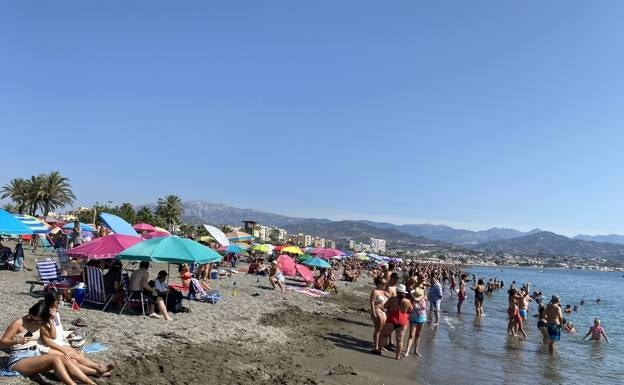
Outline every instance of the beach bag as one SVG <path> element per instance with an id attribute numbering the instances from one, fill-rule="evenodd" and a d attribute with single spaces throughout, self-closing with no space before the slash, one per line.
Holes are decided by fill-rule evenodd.
<path id="1" fill-rule="evenodd" d="M 183 299 L 183 295 L 180 291 L 176 290 L 170 290 L 168 295 L 167 302 L 167 310 L 172 312 L 174 313 L 178 313 L 183 311 L 182 301 Z"/>

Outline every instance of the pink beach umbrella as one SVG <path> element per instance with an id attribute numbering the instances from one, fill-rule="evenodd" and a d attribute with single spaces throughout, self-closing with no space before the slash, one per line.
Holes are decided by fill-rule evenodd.
<path id="1" fill-rule="evenodd" d="M 313 275 L 311 271 L 305 266 L 301 264 L 295 264 L 295 268 L 298 274 L 303 277 L 304 280 L 308 283 L 310 283 L 314 281 Z"/>
<path id="2" fill-rule="evenodd" d="M 338 256 L 344 255 L 345 254 L 341 251 L 336 249 L 328 248 L 317 248 L 310 251 L 310 254 L 323 259 L 329 259 L 333 257 Z"/>
<path id="3" fill-rule="evenodd" d="M 109 259 L 114 257 L 121 252 L 137 243 L 142 241 L 141 237 L 127 235 L 115 234 L 95 239 L 67 251 L 66 255 L 73 257 L 92 259 Z"/>
<path id="4" fill-rule="evenodd" d="M 143 236 L 144 239 L 150 239 L 154 238 L 165 237 L 170 236 L 170 233 L 161 231 L 153 231 L 148 233 Z"/>
<path id="5" fill-rule="evenodd" d="M 277 259 L 278 266 L 284 275 L 289 276 L 295 276 L 296 274 L 295 264 L 294 260 L 290 257 L 286 255 L 280 255 Z"/>
<path id="6" fill-rule="evenodd" d="M 145 231 L 150 232 L 155 231 L 154 225 L 153 227 L 152 225 L 145 223 L 138 223 L 132 226 L 135 231 L 139 232 Z"/>

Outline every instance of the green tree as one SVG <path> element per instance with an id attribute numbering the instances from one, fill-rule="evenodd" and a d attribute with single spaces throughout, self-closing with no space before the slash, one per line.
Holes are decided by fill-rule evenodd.
<path id="1" fill-rule="evenodd" d="M 43 174 L 38 177 L 40 191 L 39 196 L 40 200 L 39 204 L 41 207 L 44 215 L 48 215 L 49 212 L 73 203 L 76 198 L 72 191 L 68 178 L 64 177 L 57 171 L 53 171 L 48 174 Z"/>
<path id="2" fill-rule="evenodd" d="M 154 225 L 154 215 L 152 211 L 149 207 L 145 206 L 143 206 L 137 211 L 136 215 L 136 219 L 137 223 L 147 223 L 153 225 Z"/>
<path id="3" fill-rule="evenodd" d="M 13 213 L 17 213 L 18 211 L 18 206 L 12 203 L 8 203 L 4 205 L 3 204 L 3 209 L 9 212 Z"/>
<path id="4" fill-rule="evenodd" d="M 176 228 L 181 222 L 182 215 L 184 211 L 183 206 L 182 200 L 177 196 L 173 195 L 169 195 L 165 197 L 158 199 L 157 203 L 156 212 L 156 216 L 161 218 L 167 227 L 168 231 L 175 231 Z"/>
<path id="5" fill-rule="evenodd" d="M 23 214 L 29 207 L 29 183 L 26 179 L 20 178 L 13 178 L 8 184 L 4 185 L 0 191 L 1 192 L 0 199 L 10 198 L 16 208 L 16 210 L 19 214 Z"/>
<path id="6" fill-rule="evenodd" d="M 223 233 L 227 234 L 228 233 L 233 232 L 233 230 L 230 226 L 226 225 L 222 225 L 221 229 Z"/>
<path id="7" fill-rule="evenodd" d="M 37 211 L 41 205 L 43 196 L 42 191 L 42 187 L 43 179 L 42 174 L 38 176 L 31 176 L 31 178 L 27 180 L 27 199 L 29 214 L 35 216 Z"/>
<path id="8" fill-rule="evenodd" d="M 117 215 L 124 219 L 126 221 L 131 224 L 135 224 L 137 220 L 137 216 L 135 211 L 133 205 L 129 203 L 123 203 L 117 210 Z"/>

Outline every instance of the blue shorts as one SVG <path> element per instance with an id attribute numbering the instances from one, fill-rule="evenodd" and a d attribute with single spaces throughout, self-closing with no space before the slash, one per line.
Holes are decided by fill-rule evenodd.
<path id="1" fill-rule="evenodd" d="M 427 319 L 426 315 L 420 315 L 420 316 L 413 318 L 415 317 L 410 317 L 410 324 L 424 324 L 427 320 Z"/>
<path id="2" fill-rule="evenodd" d="M 9 370 L 13 370 L 13 366 L 17 364 L 20 361 L 27 358 L 31 358 L 42 355 L 37 345 L 34 349 L 26 349 L 11 351 L 11 352 L 6 364 L 6 368 Z"/>
<path id="3" fill-rule="evenodd" d="M 519 313 L 522 318 L 525 319 L 527 318 L 528 314 L 526 309 L 519 309 Z"/>
<path id="4" fill-rule="evenodd" d="M 557 324 L 549 323 L 548 322 L 547 327 L 549 338 L 552 341 L 558 341 L 560 340 L 561 332 L 561 326 Z"/>
<path id="5" fill-rule="evenodd" d="M 441 300 L 437 300 L 435 301 L 430 301 L 430 310 L 434 311 L 438 311 L 440 310 Z"/>

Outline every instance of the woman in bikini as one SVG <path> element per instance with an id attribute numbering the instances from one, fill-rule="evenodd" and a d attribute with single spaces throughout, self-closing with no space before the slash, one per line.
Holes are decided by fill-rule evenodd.
<path id="1" fill-rule="evenodd" d="M 7 329 L 0 340 L 0 348 L 10 349 L 10 355 L 6 364 L 7 369 L 17 372 L 26 377 L 30 377 L 53 371 L 59 380 L 68 385 L 76 385 L 75 379 L 88 385 L 98 385 L 86 375 L 66 356 L 51 354 L 44 354 L 42 349 L 37 342 L 40 336 L 40 327 L 50 321 L 43 312 L 46 308 L 44 300 L 40 300 L 30 308 L 28 314 L 15 320 Z"/>
<path id="2" fill-rule="evenodd" d="M 396 288 L 397 296 L 389 298 L 385 305 L 385 309 L 387 310 L 387 319 L 382 329 L 380 337 L 380 341 L 386 341 L 394 331 L 396 340 L 395 357 L 399 361 L 402 350 L 403 339 L 407 326 L 409 323 L 409 314 L 413 309 L 411 301 L 407 297 L 407 292 L 404 284 L 399 284 Z"/>
<path id="3" fill-rule="evenodd" d="M 386 315 L 384 306 L 389 296 L 385 289 L 386 285 L 386 281 L 383 277 L 379 276 L 374 279 L 375 288 L 371 291 L 370 298 L 370 304 L 371 316 L 374 325 L 373 340 L 374 348 L 370 351 L 375 354 L 381 355 L 381 349 L 379 335 L 386 321 Z"/>
<path id="4" fill-rule="evenodd" d="M 475 304 L 476 315 L 478 316 L 482 316 L 483 314 L 483 303 L 485 296 L 486 289 L 484 283 L 483 279 L 479 279 L 477 283 L 477 285 L 473 286 L 472 289 L 475 293 L 475 300 L 474 304 Z"/>
<path id="5" fill-rule="evenodd" d="M 413 308 L 410 314 L 409 323 L 410 321 L 409 336 L 405 356 L 408 357 L 412 344 L 415 344 L 414 354 L 420 357 L 421 355 L 418 350 L 421 331 L 423 326 L 427 320 L 427 306 L 425 293 L 424 289 L 419 287 L 414 290 L 410 296 Z"/>

